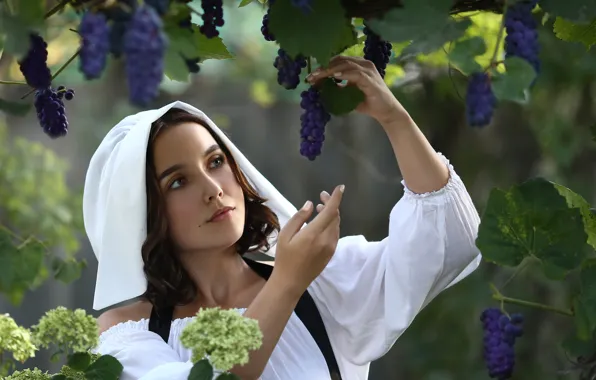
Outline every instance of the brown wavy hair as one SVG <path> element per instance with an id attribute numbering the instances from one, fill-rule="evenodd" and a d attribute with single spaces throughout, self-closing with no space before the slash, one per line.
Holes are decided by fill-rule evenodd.
<path id="1" fill-rule="evenodd" d="M 275 213 L 268 207 L 264 205 L 265 201 L 250 184 L 240 169 L 229 150 L 217 135 L 199 117 L 180 109 L 171 109 L 152 124 L 146 157 L 147 224 L 147 237 L 142 247 L 142 258 L 144 262 L 144 272 L 148 283 L 146 292 L 141 296 L 157 307 L 173 306 L 187 304 L 195 299 L 197 291 L 196 286 L 183 266 L 175 251 L 175 246 L 171 238 L 165 212 L 164 198 L 156 176 L 153 152 L 153 144 L 162 131 L 182 123 L 196 123 L 206 128 L 223 151 L 234 174 L 244 193 L 245 205 L 245 222 L 243 234 L 236 244 L 236 250 L 240 255 L 258 250 L 262 248 L 269 249 L 268 237 L 272 233 L 280 229 L 279 221 Z"/>

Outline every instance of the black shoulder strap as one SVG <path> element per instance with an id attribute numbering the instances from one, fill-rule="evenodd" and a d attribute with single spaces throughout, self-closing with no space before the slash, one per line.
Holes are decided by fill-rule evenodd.
<path id="1" fill-rule="evenodd" d="M 319 311 L 310 294 L 306 290 L 302 295 L 297 304 L 294 311 L 310 333 L 314 339 L 322 353 L 327 363 L 331 376 L 332 380 L 341 380 L 339 368 L 327 333 Z M 258 274 L 265 279 L 269 278 L 273 270 L 273 266 L 246 259 L 246 263 Z"/>
<path id="2" fill-rule="evenodd" d="M 169 339 L 170 330 L 173 316 L 174 308 L 172 307 L 160 308 L 159 310 L 153 306 L 151 313 L 149 324 L 149 331 L 155 332 L 167 343 Z"/>
<path id="3" fill-rule="evenodd" d="M 299 300 L 294 311 L 310 333 L 323 355 L 328 366 L 332 380 L 341 380 L 341 374 L 322 319 L 314 301 L 308 291 L 305 291 Z M 158 333 L 167 343 L 173 315 L 173 308 L 166 308 L 158 310 L 153 308 L 150 319 L 149 326 L 149 330 Z M 272 266 L 251 260 L 245 258 L 246 263 L 261 277 L 268 280 L 273 270 Z"/>

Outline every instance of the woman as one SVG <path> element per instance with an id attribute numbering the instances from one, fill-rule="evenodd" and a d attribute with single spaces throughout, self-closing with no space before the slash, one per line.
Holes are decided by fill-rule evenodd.
<path id="1" fill-rule="evenodd" d="M 359 58 L 335 57 L 328 67 L 308 77 L 311 83 L 333 76 L 360 88 L 366 97 L 356 110 L 375 118 L 385 129 L 393 148 L 407 190 L 390 213 L 389 236 L 379 242 L 367 242 L 363 236 L 339 237 L 339 210 L 344 188 L 340 185 L 330 194 L 321 192 L 321 203 L 315 207 L 309 201 L 298 211 L 259 173 L 204 113 L 182 102 L 127 117 L 109 132 L 90 162 L 84 192 L 84 217 L 86 229 L 99 263 L 94 303 L 96 311 L 140 296 L 137 302 L 105 311 L 99 318 L 101 334 L 98 353 L 115 355 L 125 367 L 121 379 L 186 379 L 191 367 L 190 352 L 180 345 L 178 335 L 200 307 L 234 308 L 257 321 L 264 335 L 262 348 L 251 353 L 250 362 L 231 371 L 244 379 L 282 380 L 367 379 L 370 362 L 384 355 L 425 305 L 445 289 L 470 274 L 478 265 L 481 257 L 474 243 L 480 219 L 462 182 L 444 157 L 435 152 L 411 118 L 385 85 L 372 63 Z M 270 275 L 241 255 L 254 249 L 276 257 Z M 322 332 L 309 314 L 320 314 Z M 304 225 L 316 209 L 317 215 L 308 225 Z M 308 312 L 302 307 L 313 300 Z"/>

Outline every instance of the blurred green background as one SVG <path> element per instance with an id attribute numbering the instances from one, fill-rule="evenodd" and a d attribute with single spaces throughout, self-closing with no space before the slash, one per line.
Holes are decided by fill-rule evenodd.
<path id="1" fill-rule="evenodd" d="M 257 2 L 239 10 L 236 1 L 227 1 L 222 39 L 237 59 L 222 61 L 207 61 L 189 83 L 164 81 L 160 97 L 151 105 L 156 108 L 179 98 L 203 110 L 228 132 L 245 155 L 296 205 L 317 197 L 320 191 L 344 182 L 347 188 L 342 213 L 342 235 L 363 234 L 370 240 L 382 239 L 387 232 L 389 210 L 402 195 L 401 179 L 391 148 L 381 128 L 373 121 L 358 114 L 333 119 L 329 125 L 323 154 L 313 163 L 299 156 L 299 94 L 304 87 L 289 92 L 277 85 L 273 61 L 278 47 L 262 38 L 260 27 L 264 10 Z M 551 20 L 540 31 L 542 71 L 527 104 L 504 103 L 499 106 L 492 124 L 484 129 L 472 129 L 465 125 L 464 100 L 466 78 L 448 66 L 444 51 L 393 66 L 385 80 L 437 150 L 445 154 L 463 179 L 480 213 L 492 187 L 505 188 L 537 175 L 567 186 L 593 203 L 595 199 L 596 151 L 590 130 L 596 125 L 596 53 L 553 37 Z M 106 132 L 123 117 L 140 109 L 129 106 L 123 64 L 113 59 L 100 81 L 84 82 L 75 61 L 54 82 L 76 90 L 75 100 L 66 103 L 70 127 L 68 137 L 52 141 L 42 133 L 33 111 L 23 117 L 0 114 L 0 222 L 24 236 L 33 234 L 57 243 L 55 254 L 65 260 L 74 257 L 88 261 L 79 279 L 69 285 L 53 280 L 44 281 L 34 292 L 28 292 L 18 307 L 0 297 L 0 312 L 8 312 L 24 327 L 36 323 L 44 311 L 59 305 L 91 311 L 96 262 L 83 231 L 80 198 L 88 161 Z M 386 356 L 372 365 L 370 379 L 477 380 L 488 379 L 482 359 L 482 333 L 479 316 L 482 309 L 492 305 L 488 283 L 503 284 L 512 272 L 484 263 L 472 276 L 440 295 L 420 315 Z M 516 379 L 575 379 L 576 373 L 562 373 L 572 365 L 558 346 L 573 327 L 565 317 L 534 310 L 511 308 L 526 313 L 526 332 L 517 347 Z M 567 290 L 529 267 L 502 290 L 506 295 L 562 306 L 568 298 Z M 75 28 L 79 18 L 73 11 L 51 19 L 49 30 L 49 62 L 54 71 L 77 50 L 78 36 L 67 28 Z M 476 21 L 479 32 L 485 32 L 490 52 L 500 15 L 479 15 Z M 13 58 L 4 54 L 0 60 L 0 79 L 23 80 Z M 27 91 L 27 87 L 0 85 L 0 98 L 16 100 Z M 25 365 L 56 370 L 44 351 Z M 64 280 L 77 275 L 78 266 L 69 266 L 60 273 Z"/>

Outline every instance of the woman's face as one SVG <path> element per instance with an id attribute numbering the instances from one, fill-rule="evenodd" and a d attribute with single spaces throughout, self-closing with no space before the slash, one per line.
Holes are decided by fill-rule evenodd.
<path id="1" fill-rule="evenodd" d="M 242 189 L 237 181 L 224 153 L 208 130 L 199 124 L 187 122 L 163 129 L 157 137 L 153 146 L 154 165 L 158 182 L 164 198 L 168 223 L 171 237 L 181 252 L 200 251 L 218 251 L 227 249 L 235 245 L 242 235 L 245 221 L 244 195 Z"/>

